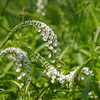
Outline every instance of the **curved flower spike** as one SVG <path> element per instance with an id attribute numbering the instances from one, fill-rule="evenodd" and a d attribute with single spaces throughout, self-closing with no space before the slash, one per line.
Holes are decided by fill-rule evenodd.
<path id="1" fill-rule="evenodd" d="M 17 79 L 20 80 L 24 77 L 26 77 L 27 81 L 29 81 L 29 77 L 31 76 L 28 76 L 28 70 L 30 72 L 31 67 L 27 65 L 29 64 L 27 63 L 30 63 L 30 61 L 25 53 L 21 50 L 17 48 L 13 47 L 10 47 L 6 48 L 7 49 L 1 51 L 0 54 L 0 60 L 1 60 L 6 56 L 8 55 L 8 58 L 15 61 L 16 68 L 16 72 L 19 73 L 19 77 L 18 75 Z"/>
<path id="2" fill-rule="evenodd" d="M 54 33 L 51 28 L 44 23 L 39 21 L 33 20 L 29 21 L 22 22 L 15 26 L 11 31 L 10 33 L 9 31 L 9 33 L 1 45 L 0 48 L 4 46 L 6 42 L 10 39 L 13 34 L 14 36 L 14 33 L 18 30 L 22 28 L 29 27 L 33 27 L 37 29 L 38 31 L 39 32 L 40 32 L 43 37 L 43 39 L 42 37 L 43 41 L 47 41 L 48 44 L 45 46 L 49 47 L 47 48 L 52 52 L 51 55 L 52 53 L 51 58 L 53 55 L 55 59 L 58 59 L 59 57 L 59 50 L 60 52 L 59 44 L 57 40 L 57 37 Z"/>

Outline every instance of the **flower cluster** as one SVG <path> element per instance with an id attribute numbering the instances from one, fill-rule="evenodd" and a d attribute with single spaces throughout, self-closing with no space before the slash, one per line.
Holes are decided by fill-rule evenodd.
<path id="1" fill-rule="evenodd" d="M 47 43 L 47 45 L 46 45 L 51 52 L 48 56 L 50 59 L 52 56 L 53 60 L 52 58 L 51 63 L 54 63 L 52 64 L 56 66 L 60 67 L 61 66 L 57 64 L 57 66 L 56 63 L 57 60 L 55 59 L 59 59 L 59 50 L 60 52 L 59 44 L 57 40 L 57 37 L 54 33 L 51 28 L 44 23 L 39 21 L 33 20 L 32 21 L 28 21 L 22 22 L 15 26 L 8 35 L 3 42 L 0 47 L 2 47 L 9 39 L 17 30 L 25 27 L 33 27 L 37 29 L 38 31 L 39 32 L 40 32 L 43 37 L 43 41 L 46 41 Z"/>
<path id="2" fill-rule="evenodd" d="M 47 4 L 47 0 L 38 0 L 37 5 L 36 3 L 37 7 L 37 11 L 36 9 L 37 13 L 41 13 L 42 16 L 45 16 L 45 12 L 43 12 L 44 6 L 45 5 Z"/>
<path id="3" fill-rule="evenodd" d="M 71 70 L 70 73 L 65 75 L 62 75 L 64 74 L 58 71 L 52 66 L 48 66 L 44 71 L 45 72 L 47 76 L 51 78 L 51 82 L 54 83 L 55 81 L 56 80 L 57 80 L 62 84 L 66 81 L 70 83 L 69 85 L 72 85 L 71 81 L 75 74 L 79 68 L 80 67 L 75 68 L 72 72 Z M 80 80 L 84 80 L 85 78 L 85 76 L 90 75 L 88 74 L 93 75 L 94 75 L 92 71 L 88 70 L 90 69 L 86 67 L 83 67 L 80 73 L 80 75 L 78 75 L 77 79 Z"/>
<path id="4" fill-rule="evenodd" d="M 0 54 L 0 60 L 2 60 L 2 58 L 6 55 L 8 55 L 8 58 L 15 61 L 16 68 L 16 72 L 17 72 L 19 76 L 16 78 L 19 80 L 21 80 L 26 77 L 26 82 L 28 82 L 32 79 L 31 78 L 28 74 L 28 72 L 29 74 L 31 69 L 30 66 L 27 64 L 31 62 L 30 61 L 24 52 L 17 48 L 11 47 L 7 48 L 6 49 L 1 51 Z M 54 83 L 55 81 L 56 80 L 57 80 L 62 84 L 66 81 L 70 83 L 69 85 L 73 84 L 71 82 L 71 81 L 74 76 L 76 72 L 79 68 L 80 67 L 74 68 L 76 69 L 72 71 L 71 70 L 69 74 L 63 75 L 63 73 L 59 71 L 58 71 L 51 65 L 42 58 L 44 57 L 39 56 L 41 55 L 35 54 L 37 55 L 37 59 L 41 58 L 41 61 L 44 61 L 46 66 L 47 65 L 48 65 L 44 71 L 44 74 L 45 72 L 47 76 L 51 78 L 51 82 Z M 86 76 L 90 74 L 93 75 L 94 75 L 92 71 L 88 70 L 90 69 L 86 67 L 83 67 L 80 72 L 80 76 L 79 74 L 77 78 L 79 80 L 84 80 Z M 21 84 L 24 85 L 24 83 Z"/>
<path id="5" fill-rule="evenodd" d="M 89 92 L 88 93 L 88 94 L 92 100 L 95 100 L 93 99 L 98 100 L 98 98 L 96 94 L 91 91 Z"/>
<path id="6" fill-rule="evenodd" d="M 57 80 L 61 83 L 63 84 L 65 81 L 70 82 L 71 85 L 72 83 L 73 78 L 77 72 L 77 70 L 81 67 L 78 67 L 74 70 L 65 75 L 64 76 L 62 72 L 61 72 L 54 68 L 56 67 L 53 66 L 61 67 L 61 65 L 56 61 L 59 61 L 59 54 L 60 50 L 58 40 L 57 42 L 57 37 L 54 33 L 51 28 L 44 23 L 39 21 L 31 20 L 33 21 L 27 21 L 20 23 L 13 28 L 4 41 L 1 45 L 1 47 L 5 44 L 14 33 L 15 32 L 19 29 L 26 27 L 33 27 L 37 29 L 40 33 L 42 36 L 43 41 L 46 41 L 47 43 L 46 47 L 52 52 L 48 55 L 49 56 L 47 57 L 51 59 L 51 63 L 53 64 L 50 64 L 40 55 L 36 53 L 32 54 L 35 56 L 36 60 L 40 61 L 42 64 L 42 65 L 46 67 L 47 68 L 43 71 L 45 72 L 47 76 L 51 78 L 51 82 L 54 83 L 56 79 Z M 25 53 L 24 53 L 19 49 L 12 47 L 10 47 L 0 52 L 0 58 L 2 59 L 3 56 L 9 54 L 9 58 L 14 60 L 16 61 L 15 65 L 17 66 L 16 71 L 20 75 L 16 78 L 19 80 L 23 78 L 25 76 L 29 82 L 30 78 L 31 79 L 28 74 L 29 72 L 30 74 L 30 69 L 31 69 L 29 65 L 28 67 L 28 63 L 30 62 L 28 58 Z M 89 74 L 93 75 L 92 71 L 88 70 L 90 69 L 86 67 L 83 67 L 83 68 L 80 73 L 81 73 L 78 77 L 77 76 L 78 80 L 84 80 L 86 75 L 90 75 Z M 24 70 L 21 68 L 24 67 Z M 43 63 L 41 62 L 44 62 L 44 65 Z"/>
<path id="7" fill-rule="evenodd" d="M 67 75 L 63 75 L 63 73 L 58 71 L 52 66 L 48 66 L 44 72 L 45 72 L 48 77 L 51 77 L 51 82 L 54 83 L 56 79 L 57 80 L 62 84 L 66 81 L 69 82 L 70 82 L 70 81 L 72 78 L 74 74 L 78 68 L 77 68 L 73 71 L 72 71 L 68 74 Z"/>
<path id="8" fill-rule="evenodd" d="M 30 62 L 28 58 L 24 52 L 17 48 L 13 47 L 8 47 L 10 48 L 6 48 L 6 49 L 1 51 L 0 54 L 0 59 L 1 61 L 4 56 L 8 55 L 8 57 L 10 60 L 14 60 L 15 61 L 16 71 L 17 72 L 19 76 L 16 78 L 19 80 L 21 80 L 26 77 L 26 79 L 27 81 L 25 82 L 29 82 L 31 78 L 28 74 L 29 72 L 30 74 L 31 67 L 27 64 Z M 22 83 L 23 85 L 25 84 L 23 83 Z"/>
<path id="9" fill-rule="evenodd" d="M 57 40 L 57 37 L 54 33 L 50 27 L 43 23 L 39 21 L 34 21 L 33 19 L 32 23 L 36 23 L 34 25 L 34 27 L 38 29 L 38 32 L 41 32 L 42 37 L 43 36 L 42 40 L 43 38 L 43 41 L 47 41 L 48 42 L 46 46 L 47 46 L 50 51 L 52 51 L 48 56 L 48 58 L 50 58 L 54 56 L 55 56 L 56 59 L 60 58 L 59 57 L 59 50 L 60 52 L 59 44 Z M 52 58 L 51 63 L 54 63 L 57 62 L 53 59 Z"/>
<path id="10" fill-rule="evenodd" d="M 84 80 L 87 74 L 88 76 L 89 74 L 93 76 L 94 74 L 92 73 L 94 72 L 88 69 L 90 68 L 84 67 L 83 68 L 81 71 L 80 75 L 78 76 L 78 80 Z"/>

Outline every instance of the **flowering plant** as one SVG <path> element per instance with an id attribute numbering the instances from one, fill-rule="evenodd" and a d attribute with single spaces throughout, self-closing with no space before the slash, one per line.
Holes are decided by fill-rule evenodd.
<path id="1" fill-rule="evenodd" d="M 17 74 L 17 78 L 19 86 L 20 84 L 20 89 L 24 88 L 24 92 L 27 88 L 28 90 L 27 85 L 29 88 L 29 84 L 30 84 L 34 85 L 32 81 L 32 78 L 30 74 L 32 73 L 32 64 L 34 64 L 38 66 L 39 68 L 44 69 L 42 74 L 50 83 L 51 84 L 57 84 L 57 83 L 61 84 L 62 87 L 65 86 L 72 92 L 74 88 L 74 85 L 78 82 L 83 81 L 84 81 L 87 76 L 93 77 L 91 76 L 95 75 L 92 73 L 94 72 L 88 69 L 90 68 L 86 67 L 85 67 L 88 62 L 92 60 L 92 57 L 86 60 L 83 64 L 79 66 L 74 68 L 75 69 L 68 70 L 68 72 L 66 72 L 63 68 L 63 66 L 67 66 L 64 62 L 60 61 L 59 57 L 60 55 L 61 50 L 59 46 L 60 45 L 58 42 L 57 37 L 49 26 L 42 22 L 34 20 L 30 21 L 28 21 L 22 22 L 15 26 L 8 35 L 2 43 L 0 47 L 1 48 L 5 45 L 10 38 L 14 35 L 16 31 L 22 28 L 28 27 L 32 27 L 36 28 L 39 33 L 40 31 L 40 35 L 42 36 L 43 41 L 47 42 L 45 46 L 48 48 L 49 52 L 48 56 L 49 60 L 47 60 L 42 56 L 38 53 L 29 48 L 22 44 L 18 40 L 18 44 L 20 48 L 10 47 L 7 48 L 3 50 L 1 50 L 0 55 L 0 61 L 2 61 L 6 55 L 9 59 L 14 61 L 15 71 Z M 27 94 L 25 91 L 24 96 L 21 97 L 24 98 L 28 98 L 26 94 Z M 48 89 L 50 88 L 49 84 L 44 91 L 43 89 L 43 92 Z M 36 100 L 38 100 L 40 97 L 41 99 L 41 92 L 40 94 Z M 30 58 L 33 58 L 34 60 L 33 62 Z M 33 87 L 37 90 L 35 86 Z M 79 75 L 77 74 L 80 73 Z M 91 90 L 90 92 L 92 93 Z M 61 70 L 63 69 L 63 71 Z M 15 81 L 14 83 L 16 83 Z M 77 79 L 77 82 L 76 81 Z M 91 80 L 90 81 L 91 83 Z"/>

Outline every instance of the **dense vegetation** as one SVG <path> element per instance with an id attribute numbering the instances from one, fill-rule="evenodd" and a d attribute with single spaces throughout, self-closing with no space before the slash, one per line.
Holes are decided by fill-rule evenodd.
<path id="1" fill-rule="evenodd" d="M 98 0 L 0 0 L 0 100 L 100 100 L 100 55 L 99 57 L 100 51 L 100 39 L 99 41 L 100 33 L 100 1 Z"/>

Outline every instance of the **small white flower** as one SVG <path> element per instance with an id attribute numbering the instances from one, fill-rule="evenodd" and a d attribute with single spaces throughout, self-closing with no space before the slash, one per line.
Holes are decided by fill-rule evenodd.
<path id="1" fill-rule="evenodd" d="M 26 64 L 24 64 L 24 67 L 27 69 L 31 69 L 31 67 Z"/>
<path id="2" fill-rule="evenodd" d="M 57 77 L 54 75 L 53 74 L 52 79 L 55 79 Z"/>
<path id="3" fill-rule="evenodd" d="M 59 57 L 59 55 L 56 55 L 57 60 Z"/>
<path id="4" fill-rule="evenodd" d="M 49 48 L 49 44 L 45 44 L 47 45 L 45 46 Z"/>
<path id="5" fill-rule="evenodd" d="M 80 80 L 84 80 L 84 76 L 79 77 L 82 79 Z"/>
<path id="6" fill-rule="evenodd" d="M 28 78 L 26 79 L 31 80 L 31 77 L 27 75 L 25 76 Z"/>
<path id="7" fill-rule="evenodd" d="M 51 60 L 51 63 L 55 63 L 55 60 Z"/>
<path id="8" fill-rule="evenodd" d="M 43 15 L 41 16 L 45 16 L 46 15 L 45 12 L 40 13 Z"/>
<path id="9" fill-rule="evenodd" d="M 49 39 L 48 44 L 52 44 L 52 41 L 50 40 Z"/>
<path id="10" fill-rule="evenodd" d="M 57 43 L 53 43 L 53 46 L 56 47 L 57 47 L 58 44 Z"/>
<path id="11" fill-rule="evenodd" d="M 57 53 L 57 50 L 53 50 L 53 53 Z"/>
<path id="12" fill-rule="evenodd" d="M 38 32 L 41 32 L 40 28 L 39 30 L 38 28 Z"/>
<path id="13" fill-rule="evenodd" d="M 24 86 L 24 83 L 21 83 L 21 86 Z"/>
<path id="14" fill-rule="evenodd" d="M 17 79 L 19 80 L 23 77 L 20 76 L 18 76 Z"/>
<path id="15" fill-rule="evenodd" d="M 70 75 L 68 73 L 65 77 L 66 80 L 69 81 L 70 81 Z"/>
<path id="16" fill-rule="evenodd" d="M 21 70 L 22 69 L 18 68 L 17 67 L 16 72 L 20 72 Z"/>
<path id="17" fill-rule="evenodd" d="M 14 54 L 10 55 L 7 57 L 11 60 L 12 60 L 16 61 L 16 58 Z"/>
<path id="18" fill-rule="evenodd" d="M 53 50 L 53 47 L 51 46 L 48 47 L 50 48 L 48 49 Z"/>
<path id="19" fill-rule="evenodd" d="M 44 39 L 42 40 L 47 41 L 47 37 L 46 36 L 42 38 Z"/>
<path id="20" fill-rule="evenodd" d="M 54 79 L 53 80 L 52 78 L 51 83 L 54 83 Z"/>
<path id="21" fill-rule="evenodd" d="M 57 64 L 57 67 L 61 67 L 61 64 Z"/>
<path id="22" fill-rule="evenodd" d="M 44 7 L 44 5 L 41 5 L 40 8 L 43 9 Z"/>
<path id="23" fill-rule="evenodd" d="M 21 63 L 17 66 L 21 67 L 23 65 Z"/>
<path id="24" fill-rule="evenodd" d="M 52 56 L 52 54 L 50 54 L 49 53 L 48 58 L 51 58 Z"/>
<path id="25" fill-rule="evenodd" d="M 52 40 L 53 38 L 53 36 L 49 36 L 49 39 Z"/>
<path id="26" fill-rule="evenodd" d="M 92 92 L 89 92 L 88 95 L 92 95 Z"/>
<path id="27" fill-rule="evenodd" d="M 27 74 L 23 72 L 20 74 L 22 77 L 26 75 Z"/>
<path id="28" fill-rule="evenodd" d="M 51 74 L 51 73 L 49 70 L 47 73 L 46 71 L 46 74 L 49 78 Z"/>

